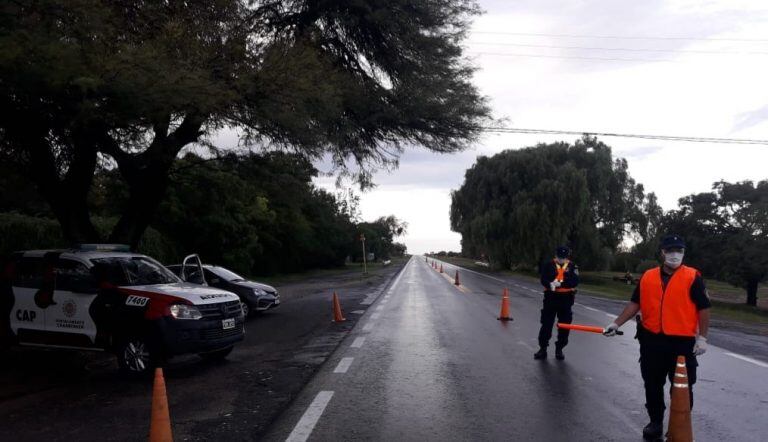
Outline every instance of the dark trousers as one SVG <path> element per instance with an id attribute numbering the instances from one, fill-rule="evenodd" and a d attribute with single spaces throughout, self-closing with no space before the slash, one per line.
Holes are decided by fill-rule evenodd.
<path id="1" fill-rule="evenodd" d="M 541 326 L 538 338 L 540 347 L 546 348 L 552 335 L 552 330 L 556 317 L 558 322 L 567 323 L 571 323 L 573 318 L 572 312 L 572 308 L 575 298 L 573 294 L 563 294 L 546 291 L 544 297 L 543 307 L 541 311 Z M 570 331 L 566 329 L 558 329 L 558 334 L 556 342 L 556 348 L 561 349 L 567 345 Z"/>
<path id="2" fill-rule="evenodd" d="M 698 365 L 693 349 L 695 342 L 695 338 L 683 338 L 658 335 L 640 329 L 638 335 L 640 346 L 640 360 L 641 372 L 644 383 L 646 398 L 646 408 L 651 421 L 656 422 L 663 422 L 665 408 L 664 395 L 664 388 L 667 378 L 670 380 L 670 393 L 673 381 L 677 357 L 679 355 L 685 356 L 690 396 L 691 408 L 693 408 L 693 387 L 697 378 L 696 369 Z"/>

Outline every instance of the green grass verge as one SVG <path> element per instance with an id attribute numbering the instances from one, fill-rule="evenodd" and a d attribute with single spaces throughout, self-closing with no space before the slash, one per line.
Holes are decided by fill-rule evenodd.
<path id="1" fill-rule="evenodd" d="M 347 263 L 343 266 L 334 268 L 324 269 L 317 269 L 304 272 L 272 275 L 268 276 L 256 276 L 251 279 L 271 285 L 276 285 L 300 282 L 309 279 L 324 278 L 352 274 L 358 274 L 361 280 L 373 277 L 375 273 L 379 272 L 386 267 L 405 263 L 410 257 L 402 257 L 400 258 L 393 258 L 390 266 L 385 266 L 379 262 L 369 263 L 367 265 L 368 274 L 363 274 L 363 268 L 362 263 Z"/>

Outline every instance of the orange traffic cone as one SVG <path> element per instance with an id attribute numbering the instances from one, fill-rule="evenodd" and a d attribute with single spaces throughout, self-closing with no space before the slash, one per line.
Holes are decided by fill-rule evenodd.
<path id="1" fill-rule="evenodd" d="M 444 273 L 442 263 L 440 266 L 440 270 L 439 270 L 441 274 Z"/>
<path id="2" fill-rule="evenodd" d="M 668 441 L 673 442 L 692 442 L 693 438 L 691 414 L 690 401 L 690 395 L 685 356 L 678 356 L 671 393 L 670 412 L 668 430 Z"/>
<path id="3" fill-rule="evenodd" d="M 170 421 L 169 410 L 165 384 L 162 368 L 158 367 L 155 372 L 153 391 L 151 417 L 149 439 L 150 442 L 172 442 L 173 440 Z"/>
<path id="4" fill-rule="evenodd" d="M 503 295 L 502 299 L 500 316 L 496 319 L 504 321 L 510 321 L 514 319 L 510 316 L 509 309 L 509 299 L 508 290 L 506 287 L 503 291 Z"/>
<path id="5" fill-rule="evenodd" d="M 340 304 L 339 299 L 336 292 L 334 292 L 333 295 L 333 311 L 334 317 L 333 322 L 343 322 L 347 320 L 344 318 L 342 313 Z"/>
<path id="6" fill-rule="evenodd" d="M 457 286 L 461 285 L 460 284 L 459 274 L 458 270 L 456 270 L 455 279 L 455 283 L 453 283 Z"/>

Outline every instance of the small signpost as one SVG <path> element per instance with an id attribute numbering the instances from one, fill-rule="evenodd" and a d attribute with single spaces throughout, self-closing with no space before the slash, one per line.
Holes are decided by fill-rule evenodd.
<path id="1" fill-rule="evenodd" d="M 367 274 L 366 252 L 365 249 L 365 236 L 364 234 L 360 234 L 360 240 L 362 244 L 362 248 L 363 268 L 363 275 Z"/>

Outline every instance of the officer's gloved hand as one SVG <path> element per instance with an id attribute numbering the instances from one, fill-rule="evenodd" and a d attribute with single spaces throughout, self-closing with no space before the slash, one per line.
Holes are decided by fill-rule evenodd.
<path id="1" fill-rule="evenodd" d="M 618 331 L 619 327 L 615 322 L 613 322 L 604 328 L 603 334 L 610 337 L 615 336 L 617 331 Z"/>
<path id="2" fill-rule="evenodd" d="M 698 356 L 702 355 L 706 352 L 707 348 L 707 338 L 702 336 L 698 336 L 696 340 L 696 343 L 693 350 L 695 355 Z"/>

